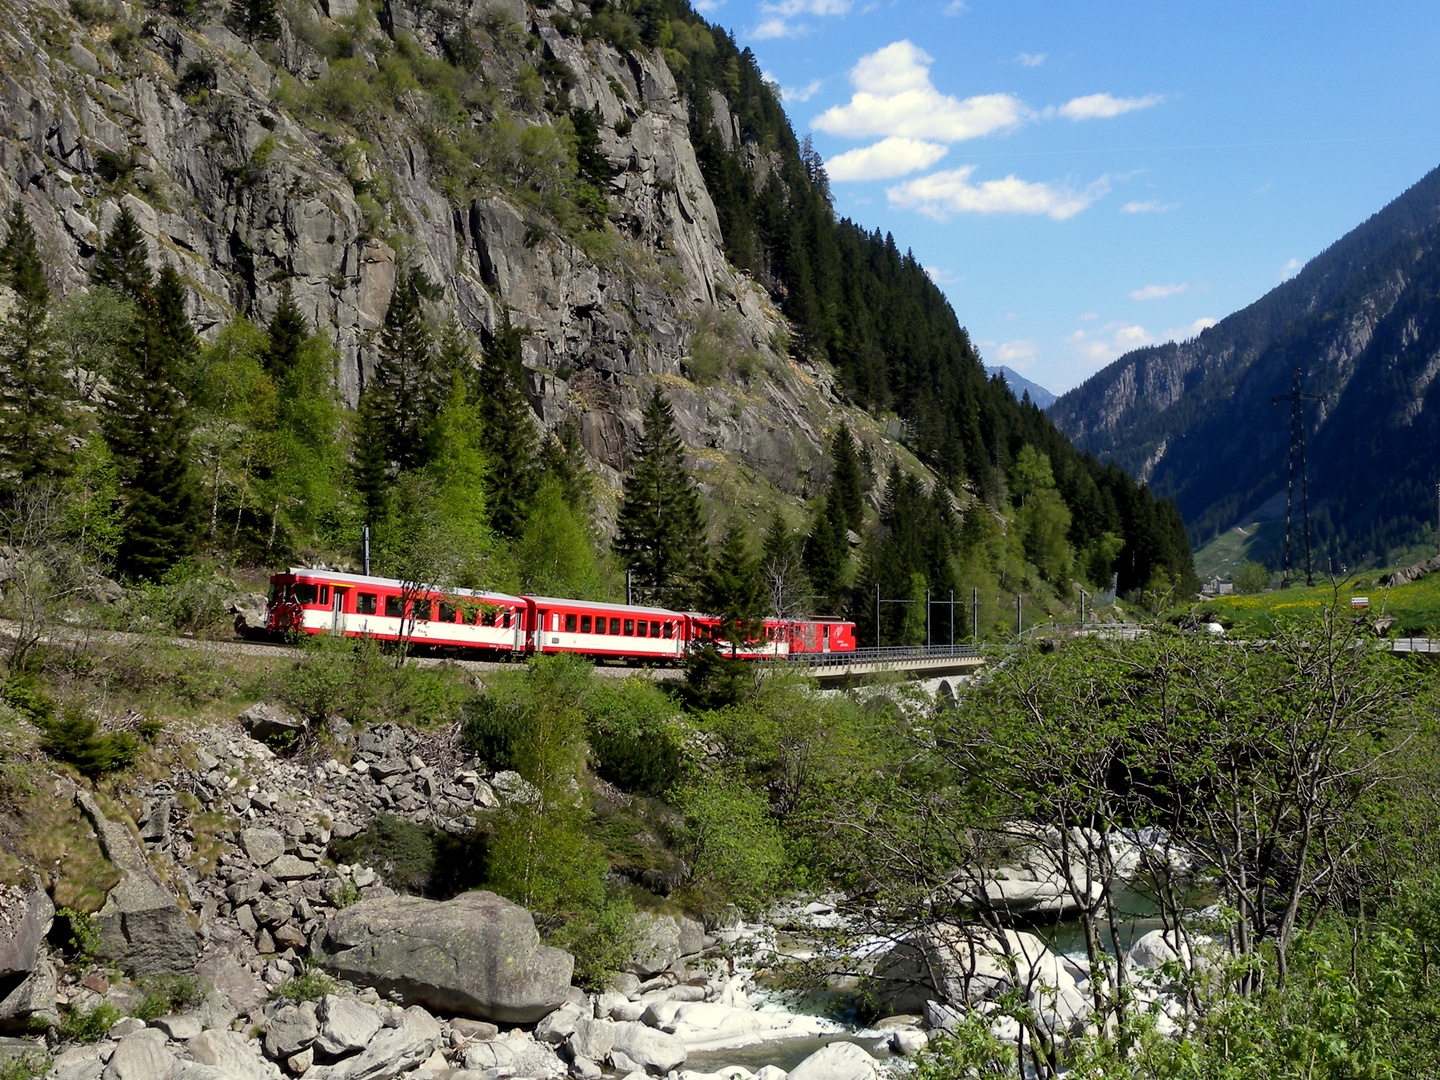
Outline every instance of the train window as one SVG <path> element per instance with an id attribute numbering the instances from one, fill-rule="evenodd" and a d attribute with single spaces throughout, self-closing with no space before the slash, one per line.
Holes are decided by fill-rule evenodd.
<path id="1" fill-rule="evenodd" d="M 663 635 L 665 639 L 673 639 L 674 625 L 672 622 L 665 622 L 663 630 Z"/>
<path id="2" fill-rule="evenodd" d="M 580 617 L 580 632 L 587 634 L 592 633 L 592 617 L 588 615 Z"/>
<path id="3" fill-rule="evenodd" d="M 401 596 L 397 595 L 387 595 L 384 599 L 384 613 L 387 618 L 399 618 L 403 617 L 403 600 Z"/>
<path id="4" fill-rule="evenodd" d="M 607 624 L 606 617 L 595 617 L 595 634 L 605 634 Z"/>
<path id="5" fill-rule="evenodd" d="M 272 581 L 269 586 L 267 599 L 268 603 L 273 604 L 278 598 L 280 591 L 280 587 L 277 583 Z"/>
<path id="6" fill-rule="evenodd" d="M 609 619 L 609 633 L 612 635 L 620 635 L 620 620 L 618 617 Z"/>
<path id="7" fill-rule="evenodd" d="M 301 583 L 297 582 L 295 586 L 294 593 L 296 601 L 303 605 L 314 604 L 316 601 L 316 594 L 317 590 L 315 585 L 310 583 Z"/>
<path id="8" fill-rule="evenodd" d="M 456 621 L 456 608 L 453 604 L 441 602 L 439 609 L 439 621 L 443 622 L 452 623 Z"/>
<path id="9" fill-rule="evenodd" d="M 376 613 L 377 607 L 377 597 L 375 593 L 359 592 L 356 597 L 356 610 L 357 614 L 368 615 L 372 615 Z"/>
<path id="10" fill-rule="evenodd" d="M 633 619 L 626 619 L 624 622 L 624 634 L 627 636 L 633 636 L 635 632 L 635 624 Z"/>
<path id="11" fill-rule="evenodd" d="M 518 626 L 518 621 L 519 617 L 517 612 L 506 611 L 502 616 L 504 628 L 510 628 L 513 626 Z"/>
<path id="12" fill-rule="evenodd" d="M 319 603 L 323 605 L 328 605 L 330 601 L 330 585 L 323 585 L 320 587 L 319 598 Z"/>
<path id="13" fill-rule="evenodd" d="M 569 613 L 565 615 L 565 632 L 572 633 L 576 632 L 577 624 L 577 616 L 573 613 Z"/>
<path id="14" fill-rule="evenodd" d="M 650 621 L 650 636 L 653 638 L 660 638 L 660 621 Z"/>
<path id="15" fill-rule="evenodd" d="M 427 599 L 414 599 L 411 606 L 412 616 L 415 621 L 431 621 L 433 612 L 433 603 Z"/>
<path id="16" fill-rule="evenodd" d="M 826 643 L 830 642 L 829 641 L 830 635 L 830 627 L 828 624 L 823 627 L 823 638 Z"/>

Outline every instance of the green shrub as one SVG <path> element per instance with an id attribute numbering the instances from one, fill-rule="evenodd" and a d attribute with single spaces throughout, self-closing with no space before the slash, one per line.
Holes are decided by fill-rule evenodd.
<path id="1" fill-rule="evenodd" d="M 601 905 L 577 915 L 546 936 L 547 943 L 564 949 L 575 956 L 574 982 L 593 993 L 603 990 L 612 978 L 632 956 L 638 938 L 633 906 L 627 895 L 615 889 L 609 889 Z"/>
<path id="2" fill-rule="evenodd" d="M 0 698 L 32 723 L 42 724 L 54 718 L 56 707 L 54 701 L 42 690 L 35 685 L 32 677 L 12 674 L 0 688 Z"/>
<path id="3" fill-rule="evenodd" d="M 60 908 L 56 914 L 67 926 L 69 932 L 67 946 L 71 962 L 81 967 L 93 966 L 99 961 L 103 948 L 103 941 L 98 922 L 93 915 L 77 911 L 70 908 Z"/>
<path id="4" fill-rule="evenodd" d="M 44 1053 L 25 1053 L 17 1057 L 0 1060 L 0 1080 L 36 1080 L 50 1071 L 51 1061 Z"/>
<path id="5" fill-rule="evenodd" d="M 629 793 L 659 796 L 681 780 L 683 730 L 676 706 L 652 681 L 632 678 L 616 683 L 598 679 L 584 703 L 596 772 L 604 779 Z"/>
<path id="6" fill-rule="evenodd" d="M 381 873 L 388 885 L 398 890 L 435 899 L 446 899 L 480 885 L 486 880 L 488 867 L 486 844 L 479 835 L 460 839 L 427 825 L 419 825 L 390 814 L 379 814 L 363 830 L 351 838 L 331 841 L 330 854 L 337 860 L 370 867 Z"/>
<path id="7" fill-rule="evenodd" d="M 448 724 L 459 718 L 470 691 L 452 672 L 441 668 L 422 668 L 409 664 L 398 667 L 371 638 L 338 638 L 323 634 L 306 638 L 302 658 L 272 682 L 269 692 L 298 715 L 315 723 L 329 716 L 341 716 L 355 726 L 389 720 L 421 726 Z"/>
<path id="8" fill-rule="evenodd" d="M 746 786 L 742 780 L 716 771 L 679 791 L 677 801 L 685 816 L 684 839 L 691 867 L 688 888 L 701 907 L 714 910 L 732 903 L 748 912 L 756 912 L 777 895 L 789 862 L 782 835 L 770 814 L 766 797 Z"/>
<path id="9" fill-rule="evenodd" d="M 280 984 L 273 992 L 274 997 L 295 1003 L 320 1000 L 338 989 L 337 981 L 316 967 L 307 966 L 301 974 Z"/>
<path id="10" fill-rule="evenodd" d="M 175 975 L 142 979 L 139 985 L 144 994 L 139 1004 L 134 1007 L 132 1014 L 137 1018 L 148 1021 L 160 1016 L 169 1015 L 199 1004 L 203 998 L 198 981 L 192 976 Z"/>
<path id="11" fill-rule="evenodd" d="M 84 1010 L 68 1006 L 62 1007 L 61 1020 L 58 1032 L 61 1041 L 89 1043 L 94 1042 L 105 1036 L 113 1025 L 123 1017 L 113 1006 L 102 1003 L 89 1010 Z"/>
<path id="12" fill-rule="evenodd" d="M 132 765 L 138 753 L 138 742 L 132 734 L 122 732 L 101 733 L 95 720 L 75 706 L 66 709 L 60 718 L 45 721 L 40 724 L 44 736 L 40 747 L 53 758 L 70 764 L 91 779 Z"/>

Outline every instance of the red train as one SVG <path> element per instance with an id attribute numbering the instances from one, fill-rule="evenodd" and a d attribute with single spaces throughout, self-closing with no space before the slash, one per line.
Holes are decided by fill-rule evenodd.
<path id="1" fill-rule="evenodd" d="M 271 576 L 266 628 L 273 635 L 331 633 L 388 640 L 408 639 L 412 645 L 449 650 L 489 659 L 543 653 L 566 652 L 629 662 L 679 662 L 688 651 L 710 642 L 727 653 L 732 645 L 721 634 L 722 619 L 711 615 L 570 599 L 512 595 L 463 589 L 419 591 L 393 579 L 293 568 Z M 835 620 L 765 620 L 763 638 L 742 643 L 734 654 L 744 659 L 761 659 L 805 653 L 851 652 L 856 648 L 854 623 Z"/>

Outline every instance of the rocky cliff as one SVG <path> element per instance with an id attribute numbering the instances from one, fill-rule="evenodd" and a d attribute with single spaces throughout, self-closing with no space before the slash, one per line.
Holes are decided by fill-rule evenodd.
<path id="1" fill-rule="evenodd" d="M 376 337 L 399 266 L 419 267 L 444 290 L 436 309 L 454 313 L 466 330 L 481 335 L 508 317 L 522 328 L 532 401 L 547 427 L 574 416 L 593 460 L 617 482 L 649 382 L 665 379 L 687 442 L 704 470 L 730 458 L 742 466 L 707 478 L 714 489 L 735 476 L 798 494 L 836 402 L 825 370 L 792 362 L 783 346 L 786 325 L 765 291 L 727 264 L 713 204 L 689 138 L 686 107 L 661 51 L 613 45 L 580 29 L 588 9 L 565 0 L 536 11 L 519 0 L 387 4 L 374 12 L 349 0 L 289 5 L 277 41 L 247 43 L 220 21 L 105 0 L 4 0 L 0 25 L 0 210 L 21 199 L 37 225 L 53 283 L 63 291 L 82 287 L 99 238 L 127 205 L 152 241 L 152 261 L 175 264 L 190 285 L 197 325 L 210 332 L 238 314 L 268 318 L 287 282 L 314 324 L 329 329 L 340 352 L 342 392 L 353 404 L 375 359 Z M 592 117 L 608 207 L 578 225 L 563 203 L 570 115 Z M 744 358 L 742 377 L 701 379 L 690 362 L 698 343 L 711 354 Z M 710 108 L 726 139 L 736 140 L 738 128 L 719 94 Z"/>

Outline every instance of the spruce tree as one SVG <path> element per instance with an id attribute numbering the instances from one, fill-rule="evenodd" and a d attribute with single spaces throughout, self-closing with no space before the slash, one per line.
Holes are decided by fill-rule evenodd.
<path id="1" fill-rule="evenodd" d="M 51 347 L 46 322 L 50 295 L 30 218 L 17 201 L 8 220 L 5 241 L 0 247 L 0 283 L 17 292 L 17 306 L 0 325 L 0 494 L 10 498 L 19 487 L 45 476 L 58 476 L 65 472 L 68 384 L 61 370 L 59 352 Z"/>
<path id="2" fill-rule="evenodd" d="M 753 555 L 747 525 L 733 518 L 728 525 L 716 557 L 707 576 L 703 599 L 708 612 L 722 617 L 721 635 L 732 644 L 731 654 L 744 642 L 759 642 L 763 636 L 766 598 L 758 562 Z"/>
<path id="3" fill-rule="evenodd" d="M 141 317 L 124 343 L 112 374 L 101 414 L 102 429 L 116 462 L 122 495 L 122 540 L 117 558 L 117 570 L 131 579 L 156 579 L 191 551 L 195 534 L 195 494 L 189 470 L 186 408 L 177 384 L 184 348 L 193 348 L 193 331 L 183 313 L 183 288 L 173 270 L 162 277 L 162 287 L 144 298 Z"/>
<path id="4" fill-rule="evenodd" d="M 276 0 L 231 0 L 229 12 L 231 25 L 251 43 L 260 40 L 275 40 L 280 37 L 281 31 Z"/>
<path id="5" fill-rule="evenodd" d="M 775 512 L 764 539 L 760 564 L 761 577 L 769 599 L 770 613 L 777 618 L 793 618 L 808 609 L 810 586 L 803 565 L 803 543 L 790 529 L 781 513 Z"/>
<path id="6" fill-rule="evenodd" d="M 526 529 L 528 511 L 537 489 L 537 442 L 533 415 L 523 390 L 523 370 L 521 362 L 521 331 L 510 323 L 507 315 L 485 350 L 476 380 L 483 443 L 490 469 L 487 482 L 487 502 L 496 534 L 514 540 Z"/>
<path id="7" fill-rule="evenodd" d="M 143 302 L 151 289 L 153 279 L 148 264 L 148 244 L 136 220 L 127 207 L 123 207 L 115 223 L 103 242 L 90 275 L 92 284 L 108 287 L 132 301 Z"/>
<path id="8" fill-rule="evenodd" d="M 573 418 L 568 418 L 544 440 L 539 459 L 541 472 L 546 482 L 553 481 L 560 489 L 568 506 L 582 516 L 588 517 L 592 510 L 594 479 L 587 466 L 579 426 Z"/>
<path id="9" fill-rule="evenodd" d="M 352 477 L 354 489 L 360 499 L 366 523 L 375 526 L 385 518 L 388 507 L 388 499 L 393 477 L 388 451 L 388 429 L 394 407 L 383 390 L 372 385 L 361 395 L 355 420 Z"/>
<path id="10" fill-rule="evenodd" d="M 636 447 L 636 463 L 625 483 L 614 546 L 625 566 L 633 572 L 635 582 L 649 598 L 673 607 L 690 601 L 703 574 L 705 531 L 700 499 L 684 463 L 684 447 L 676 431 L 674 413 L 656 386 L 643 411 L 643 429 Z"/>
<path id="11" fill-rule="evenodd" d="M 833 471 L 832 480 L 832 490 L 847 529 L 858 531 L 862 525 L 864 512 L 862 471 L 854 440 L 846 424 L 842 423 L 832 442 L 831 453 Z"/>
<path id="12" fill-rule="evenodd" d="M 262 359 L 266 371 L 278 385 L 283 383 L 299 361 L 301 350 L 310 336 L 310 328 L 295 302 L 291 288 L 288 281 L 282 289 L 276 312 L 267 326 L 268 340 Z"/>
<path id="13" fill-rule="evenodd" d="M 849 544 L 845 512 L 836 491 L 833 487 L 818 510 L 804 549 L 804 566 L 817 594 L 832 608 L 844 589 L 846 571 L 849 565 Z"/>
<path id="14" fill-rule="evenodd" d="M 427 433 L 449 390 L 448 380 L 440 369 L 433 334 L 425 319 L 421 299 L 429 287 L 422 271 L 402 271 L 398 276 L 386 313 L 381 335 L 380 356 L 372 377 L 372 384 L 388 398 L 393 410 L 388 420 L 387 449 L 390 461 L 402 471 L 418 469 L 426 463 Z"/>

